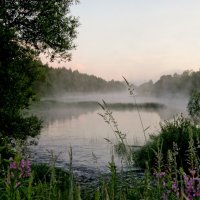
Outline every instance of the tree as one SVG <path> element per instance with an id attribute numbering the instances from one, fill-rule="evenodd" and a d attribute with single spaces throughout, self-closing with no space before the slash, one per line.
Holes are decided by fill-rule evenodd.
<path id="1" fill-rule="evenodd" d="M 52 60 L 57 57 L 64 59 L 70 59 L 71 57 L 69 51 L 75 47 L 73 44 L 73 40 L 76 36 L 76 29 L 78 25 L 78 22 L 76 18 L 69 15 L 70 13 L 69 7 L 77 1 L 69 0 L 15 0 L 1 0 L 0 5 L 0 67 L 0 145 L 5 138 L 14 139 L 19 138 L 25 140 L 29 136 L 33 137 L 37 135 L 41 127 L 41 121 L 34 116 L 27 117 L 24 113 L 24 110 L 29 108 L 30 103 L 34 100 L 35 94 L 33 89 L 35 81 L 41 78 L 42 64 L 39 60 L 38 57 L 40 53 L 48 53 L 51 57 Z"/>
<path id="2" fill-rule="evenodd" d="M 45 52 L 50 54 L 52 59 L 56 56 L 61 56 L 62 58 L 66 58 L 70 59 L 70 53 L 67 51 L 74 48 L 73 40 L 77 34 L 76 29 L 78 25 L 78 21 L 77 18 L 70 16 L 70 11 L 69 7 L 74 3 L 79 2 L 76 0 L 42 0 L 44 1 L 36 0 L 1 0 L 0 5 L 0 20 L 1 24 L 5 29 L 9 30 L 13 30 L 16 42 L 17 41 L 24 46 L 28 45 L 34 47 L 34 51 L 38 53 Z"/>
<path id="3" fill-rule="evenodd" d="M 200 92 L 198 91 L 194 91 L 191 95 L 187 106 L 189 115 L 190 115 L 192 119 L 193 119 L 195 123 L 199 123 L 200 121 Z"/>

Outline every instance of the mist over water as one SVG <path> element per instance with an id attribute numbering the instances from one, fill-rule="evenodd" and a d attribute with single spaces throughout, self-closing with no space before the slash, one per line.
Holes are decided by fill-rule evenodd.
<path id="1" fill-rule="evenodd" d="M 41 132 L 38 145 L 31 147 L 31 150 L 35 161 L 44 162 L 48 162 L 50 153 L 46 150 L 52 150 L 56 156 L 61 153 L 56 164 L 60 167 L 67 168 L 69 159 L 68 152 L 71 145 L 73 152 L 73 165 L 77 173 L 82 173 L 83 171 L 94 170 L 98 168 L 104 172 L 108 170 L 107 166 L 113 152 L 112 145 L 107 143 L 104 138 L 110 139 L 113 143 L 116 143 L 114 134 L 108 125 L 97 113 L 104 113 L 97 102 L 102 102 L 102 99 L 108 103 L 120 103 L 125 106 L 129 103 L 134 103 L 134 99 L 126 93 L 118 93 L 102 94 L 98 93 L 86 94 L 77 93 L 42 99 L 40 103 L 32 107 L 32 112 L 44 120 L 44 127 Z M 161 98 L 136 96 L 136 100 L 138 104 L 151 102 L 163 104 L 167 107 L 156 109 L 152 108 L 146 109 L 140 109 L 140 114 L 145 128 L 150 127 L 147 132 L 147 138 L 149 134 L 158 133 L 159 129 L 159 123 L 166 119 L 171 119 L 174 115 L 182 113 L 186 115 L 187 98 Z M 126 106 L 119 108 L 112 108 L 113 115 L 117 121 L 121 131 L 127 135 L 127 142 L 131 145 L 140 145 L 144 144 L 144 137 L 137 110 Z M 118 166 L 122 165 L 120 159 L 115 155 L 115 161 Z M 94 160 L 93 152 L 95 156 Z"/>

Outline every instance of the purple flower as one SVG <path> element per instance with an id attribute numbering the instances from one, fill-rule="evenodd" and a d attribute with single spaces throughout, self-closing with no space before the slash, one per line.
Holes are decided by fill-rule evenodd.
<path id="1" fill-rule="evenodd" d="M 189 170 L 192 176 L 193 178 L 196 172 L 196 170 L 192 169 L 194 170 Z"/>
<path id="2" fill-rule="evenodd" d="M 166 186 L 166 182 L 164 180 L 162 183 L 163 187 L 165 187 Z"/>
<path id="3" fill-rule="evenodd" d="M 10 167 L 9 165 L 10 172 L 9 170 L 8 178 L 9 180 L 5 181 L 9 184 L 12 184 L 12 181 L 16 181 L 17 182 L 15 186 L 15 188 L 16 188 L 20 187 L 21 183 L 21 180 L 24 178 L 26 178 L 30 176 L 31 170 L 31 165 L 29 160 L 21 159 L 23 160 L 19 160 L 21 161 L 17 163 L 17 162 L 11 160 Z"/>
<path id="4" fill-rule="evenodd" d="M 177 186 L 175 182 L 173 182 L 172 187 L 172 188 L 175 192 L 177 190 Z"/>
<path id="5" fill-rule="evenodd" d="M 17 165 L 15 161 L 11 162 L 13 163 L 10 163 L 10 169 L 16 169 L 17 167 Z"/>
<path id="6" fill-rule="evenodd" d="M 199 197 L 200 196 L 200 192 L 198 192 L 193 195 L 194 196 Z"/>
<path id="7" fill-rule="evenodd" d="M 184 175 L 183 178 L 184 178 L 184 182 L 188 182 L 189 179 L 187 175 Z"/>
<path id="8" fill-rule="evenodd" d="M 25 166 L 26 162 L 23 158 L 20 162 L 19 166 L 21 169 L 25 168 Z"/>
<path id="9" fill-rule="evenodd" d="M 196 177 L 192 179 L 195 181 L 196 181 L 200 182 L 200 178 Z"/>
<path id="10" fill-rule="evenodd" d="M 165 176 L 165 172 L 156 172 L 153 174 L 157 177 L 155 178 L 161 178 Z"/>
<path id="11" fill-rule="evenodd" d="M 31 169 L 31 165 L 29 160 L 26 160 L 25 167 L 26 165 L 26 176 L 30 176 Z"/>

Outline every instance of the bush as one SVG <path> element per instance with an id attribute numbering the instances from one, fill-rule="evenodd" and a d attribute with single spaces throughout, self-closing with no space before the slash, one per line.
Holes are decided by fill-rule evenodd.
<path id="1" fill-rule="evenodd" d="M 182 116 L 178 116 L 173 119 L 173 121 L 166 121 L 162 124 L 161 125 L 161 129 L 159 134 L 155 136 L 151 136 L 150 141 L 140 149 L 135 152 L 134 153 L 135 164 L 144 169 L 147 162 L 151 170 L 154 168 L 156 164 L 158 159 L 156 156 L 156 152 L 160 152 L 162 156 L 162 163 L 167 163 L 167 158 L 168 150 L 171 150 L 171 152 L 177 151 L 176 159 L 177 165 L 178 168 L 182 166 L 185 170 L 189 168 L 188 164 L 185 158 L 188 157 L 189 152 L 188 151 L 189 147 L 190 135 L 191 135 L 194 142 L 193 146 L 196 147 L 197 152 L 197 155 L 200 155 L 200 149 L 198 148 L 199 142 L 200 133 L 200 129 L 195 126 L 189 119 L 185 118 Z M 174 148 L 177 147 L 176 149 Z"/>
<path id="2" fill-rule="evenodd" d="M 33 181 L 36 186 L 39 183 L 43 183 L 50 184 L 52 178 L 52 174 L 55 176 L 56 180 L 56 186 L 62 191 L 67 190 L 65 189 L 69 188 L 69 172 L 62 170 L 64 169 L 50 167 L 46 164 L 36 164 L 32 165 L 32 170 L 34 173 L 34 179 Z"/>
<path id="3" fill-rule="evenodd" d="M 193 92 L 192 95 L 191 95 L 187 106 L 188 112 L 191 117 L 194 121 L 195 123 L 199 123 L 200 121 L 200 92 Z"/>

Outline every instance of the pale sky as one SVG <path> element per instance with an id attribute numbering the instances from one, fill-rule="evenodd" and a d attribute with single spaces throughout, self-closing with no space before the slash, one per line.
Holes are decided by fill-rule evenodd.
<path id="1" fill-rule="evenodd" d="M 72 7 L 71 11 L 73 15 L 78 16 L 81 24 L 78 30 L 78 37 L 75 41 L 77 48 L 73 53 L 71 62 L 61 65 L 67 68 L 71 67 L 73 70 L 77 69 L 81 72 L 95 75 L 103 78 L 107 80 L 122 80 L 122 76 L 135 83 L 140 83 L 151 79 L 156 80 L 163 74 L 173 74 L 175 71 L 179 73 L 188 69 L 192 69 L 195 71 L 200 69 L 200 0 L 80 0 L 79 4 Z"/>

